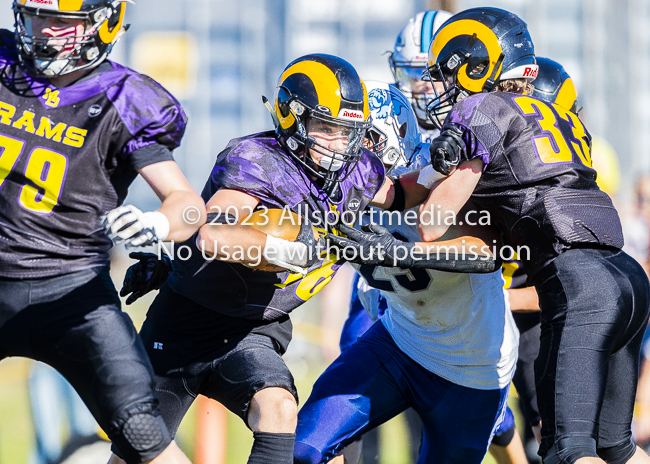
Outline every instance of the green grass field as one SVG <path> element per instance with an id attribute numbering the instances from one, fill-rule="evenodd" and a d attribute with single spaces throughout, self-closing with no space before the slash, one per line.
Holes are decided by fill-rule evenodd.
<path id="1" fill-rule="evenodd" d="M 28 459 L 34 445 L 34 435 L 27 389 L 27 378 L 31 361 L 23 358 L 10 358 L 0 362 L 0 464 L 28 464 Z M 323 359 L 320 344 L 320 330 L 318 326 L 321 317 L 317 299 L 313 299 L 294 313 L 294 338 L 285 358 L 295 377 L 301 403 L 307 399 L 314 381 L 327 365 Z M 409 464 L 409 444 L 404 420 L 400 416 L 381 427 L 381 464 Z M 245 464 L 252 444 L 252 433 L 236 415 L 228 413 L 227 464 Z M 182 449 L 192 458 L 193 452 L 196 413 L 193 406 L 186 416 L 177 435 L 177 440 Z M 139 327 L 144 319 L 146 311 L 154 295 L 147 295 L 135 304 L 125 308 L 134 321 L 135 326 Z M 114 277 L 119 281 L 124 274 L 124 266 L 119 263 L 115 267 Z M 483 463 L 494 464 L 494 460 L 489 455 Z M 516 404 L 516 400 L 511 399 L 511 403 Z"/>
<path id="2" fill-rule="evenodd" d="M 3 381 L 0 385 L 0 464 L 27 464 L 30 451 L 34 443 L 34 435 L 27 393 L 26 375 L 30 361 L 18 358 L 3 361 L 0 365 L 0 377 Z M 409 446 L 404 419 L 398 417 L 380 428 L 382 464 L 409 464 Z M 252 443 L 252 434 L 236 415 L 228 413 L 228 435 L 227 464 L 242 464 L 246 462 Z M 177 439 L 181 447 L 192 457 L 195 425 L 195 408 L 192 407 L 182 423 Z M 306 399 L 311 389 L 311 385 L 324 365 L 309 370 L 308 375 L 297 383 L 301 398 Z M 489 455 L 483 463 L 494 464 L 494 460 Z"/>

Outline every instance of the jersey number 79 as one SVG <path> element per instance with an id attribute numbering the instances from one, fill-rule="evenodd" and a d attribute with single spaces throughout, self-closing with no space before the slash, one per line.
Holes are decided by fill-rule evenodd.
<path id="1" fill-rule="evenodd" d="M 67 169 L 67 159 L 63 154 L 41 147 L 37 147 L 30 152 L 26 165 L 24 175 L 26 181 L 22 188 L 18 198 L 18 203 L 27 210 L 40 214 L 47 215 L 51 214 L 58 202 L 65 178 Z M 16 165 L 24 150 L 25 141 L 0 134 L 0 189 L 2 188 L 7 178 Z"/>

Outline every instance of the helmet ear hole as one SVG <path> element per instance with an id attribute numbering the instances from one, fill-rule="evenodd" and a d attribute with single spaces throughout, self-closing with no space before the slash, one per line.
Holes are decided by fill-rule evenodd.
<path id="1" fill-rule="evenodd" d="M 118 25 L 120 21 L 120 8 L 124 8 L 124 4 L 121 4 L 119 8 L 116 10 L 114 10 L 109 18 L 108 22 L 108 26 L 111 32 Z"/>
<path id="2" fill-rule="evenodd" d="M 282 118 L 287 118 L 290 114 L 290 109 L 288 101 L 290 97 L 290 95 L 284 87 L 280 87 L 278 90 L 277 100 L 277 104 L 281 114 Z"/>
<path id="3" fill-rule="evenodd" d="M 469 71 L 468 75 L 474 78 L 479 78 L 483 77 L 487 69 L 488 63 L 484 61 L 485 62 L 480 62 L 476 64 L 472 63 L 471 58 L 468 64 Z"/>
<path id="4" fill-rule="evenodd" d="M 407 122 L 404 122 L 399 128 L 399 133 L 400 137 L 404 138 L 406 136 L 407 130 Z"/>

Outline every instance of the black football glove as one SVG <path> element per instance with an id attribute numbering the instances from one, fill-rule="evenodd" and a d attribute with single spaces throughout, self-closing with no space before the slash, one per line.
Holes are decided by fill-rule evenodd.
<path id="1" fill-rule="evenodd" d="M 433 139 L 429 147 L 432 164 L 435 170 L 447 176 L 454 172 L 461 161 L 461 154 L 465 151 L 466 145 L 462 138 L 463 132 L 458 126 L 453 123 L 448 123 L 442 127 L 441 132 L 437 137 Z"/>
<path id="2" fill-rule="evenodd" d="M 411 250 L 415 244 L 396 239 L 385 227 L 375 224 L 362 226 L 360 231 L 344 224 L 340 224 L 334 227 L 348 238 L 331 234 L 326 235 L 327 242 L 343 251 L 342 257 L 350 262 L 367 265 L 408 268 L 412 266 L 413 262 Z"/>
<path id="3" fill-rule="evenodd" d="M 165 255 L 159 260 L 157 255 L 152 253 L 132 252 L 128 256 L 133 259 L 137 259 L 140 261 L 130 266 L 126 273 L 122 289 L 120 291 L 120 296 L 124 297 L 130 294 L 125 302 L 128 306 L 144 295 L 153 290 L 159 289 L 166 280 L 172 271 L 171 259 Z"/>
<path id="4" fill-rule="evenodd" d="M 350 262 L 360 264 L 390 267 L 432 269 L 460 273 L 488 273 L 500 270 L 501 262 L 491 257 L 480 257 L 471 253 L 456 253 L 447 251 L 438 253 L 414 252 L 415 243 L 401 241 L 392 236 L 385 227 L 374 224 L 367 226 L 362 226 L 362 232 L 340 223 L 336 228 L 348 237 L 347 238 L 330 234 L 326 235 L 329 245 L 342 249 L 342 257 Z"/>
<path id="5" fill-rule="evenodd" d="M 320 260 L 321 254 L 325 249 L 325 240 L 320 236 L 316 239 L 313 233 L 313 229 L 310 222 L 305 217 L 301 217 L 301 226 L 300 231 L 295 241 L 303 244 L 307 246 L 307 258 L 305 268 L 308 268 Z"/>

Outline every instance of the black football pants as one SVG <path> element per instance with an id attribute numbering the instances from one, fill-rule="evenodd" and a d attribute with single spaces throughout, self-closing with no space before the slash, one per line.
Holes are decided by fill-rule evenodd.
<path id="1" fill-rule="evenodd" d="M 638 376 L 640 347 L 649 312 L 649 284 L 645 273 L 638 263 L 622 251 L 599 249 L 570 249 L 559 256 L 535 276 L 535 285 L 540 298 L 541 314 L 541 338 L 540 353 L 535 363 L 535 371 L 539 410 L 542 420 L 542 443 L 539 451 L 545 463 L 573 463 L 580 457 L 597 455 L 609 463 L 624 463 L 635 453 L 635 447 L 631 437 L 631 424 Z"/>
<path id="2" fill-rule="evenodd" d="M 154 375 L 143 346 L 129 317 L 120 310 L 120 302 L 107 268 L 95 268 L 68 275 L 43 279 L 22 280 L 0 279 L 0 359 L 10 356 L 24 356 L 47 363 L 61 373 L 77 391 L 99 424 L 128 463 L 140 463 L 155 457 L 170 444 L 171 437 L 158 412 L 157 401 L 154 397 Z"/>

